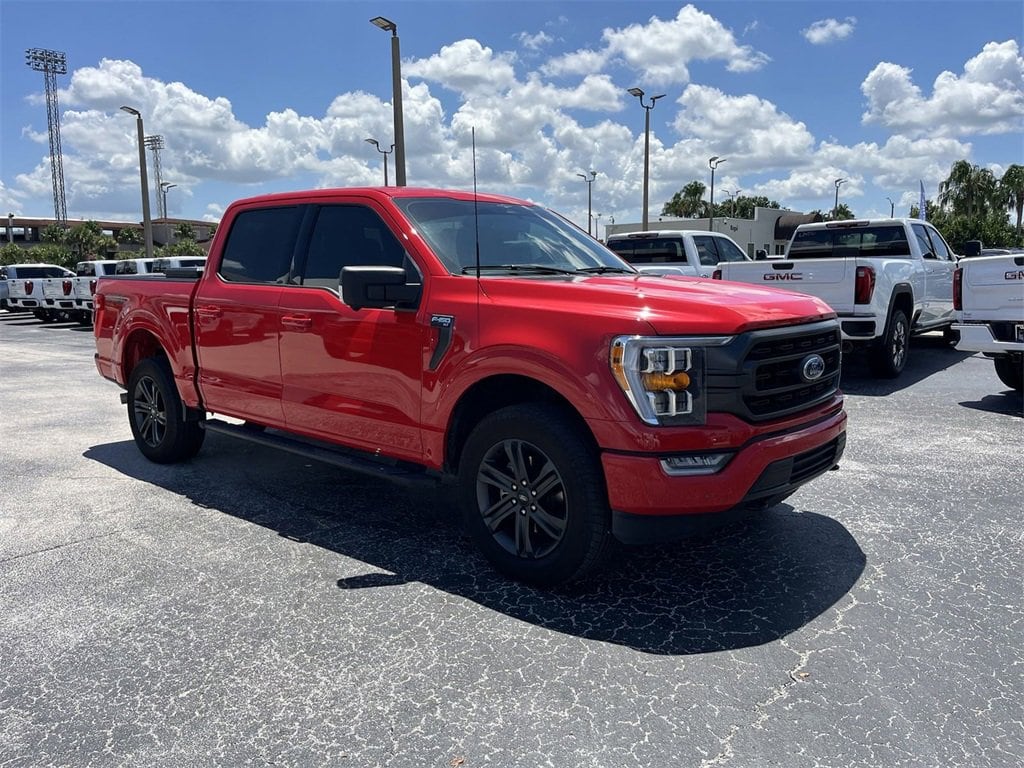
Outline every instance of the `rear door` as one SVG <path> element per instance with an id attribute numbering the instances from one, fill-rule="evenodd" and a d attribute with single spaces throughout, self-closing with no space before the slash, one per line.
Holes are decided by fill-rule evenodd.
<path id="1" fill-rule="evenodd" d="M 411 277 L 421 274 L 396 237 L 388 212 L 367 199 L 355 197 L 316 207 L 304 258 L 300 259 L 298 283 L 285 289 L 280 301 L 280 348 L 285 416 L 289 429 L 308 435 L 395 457 L 419 461 L 423 452 L 420 425 L 421 385 L 425 352 L 431 333 L 414 311 L 370 308 L 355 311 L 341 301 L 338 278 L 343 267 L 361 265 L 403 267 Z"/>
<path id="2" fill-rule="evenodd" d="M 243 210 L 232 220 L 217 273 L 200 279 L 193 307 L 196 349 L 199 365 L 199 387 L 208 410 L 268 425 L 283 425 L 279 339 L 281 320 L 280 300 L 282 290 L 290 278 L 293 253 L 306 206 L 278 205 Z"/>

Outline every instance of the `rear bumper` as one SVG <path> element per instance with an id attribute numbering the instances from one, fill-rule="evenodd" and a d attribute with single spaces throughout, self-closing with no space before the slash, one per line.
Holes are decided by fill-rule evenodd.
<path id="1" fill-rule="evenodd" d="M 804 484 L 836 466 L 845 448 L 846 412 L 839 411 L 802 429 L 755 439 L 739 449 L 725 468 L 714 475 L 670 476 L 662 468 L 662 456 L 603 453 L 602 458 L 613 516 L 613 534 L 624 543 L 635 544 L 672 540 L 726 524 L 767 503 L 777 503 Z"/>
<path id="2" fill-rule="evenodd" d="M 985 324 L 956 324 L 952 328 L 959 333 L 960 338 L 956 345 L 957 350 L 976 352 L 980 352 L 997 355 L 1024 352 L 1024 342 L 1010 341 L 1003 341 L 996 338 L 990 326 Z"/>

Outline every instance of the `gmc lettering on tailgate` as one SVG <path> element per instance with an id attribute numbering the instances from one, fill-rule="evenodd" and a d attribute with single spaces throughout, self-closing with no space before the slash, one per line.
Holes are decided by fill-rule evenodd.
<path id="1" fill-rule="evenodd" d="M 1007 271 L 1004 275 L 1004 279 L 1008 281 L 1015 280 L 1024 280 L 1024 270 L 1019 270 L 1015 271 Z"/>
<path id="2" fill-rule="evenodd" d="M 768 281 L 787 281 L 802 280 L 803 278 L 802 273 L 784 273 L 776 274 L 772 273 L 763 275 L 763 280 Z"/>

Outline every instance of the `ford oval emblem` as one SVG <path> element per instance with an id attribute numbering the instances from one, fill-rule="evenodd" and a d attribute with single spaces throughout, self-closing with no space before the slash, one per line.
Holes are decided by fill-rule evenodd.
<path id="1" fill-rule="evenodd" d="M 817 380 L 824 374 L 826 367 L 824 359 L 819 354 L 812 354 L 803 359 L 801 366 L 801 374 L 803 379 L 808 382 L 812 382 Z"/>

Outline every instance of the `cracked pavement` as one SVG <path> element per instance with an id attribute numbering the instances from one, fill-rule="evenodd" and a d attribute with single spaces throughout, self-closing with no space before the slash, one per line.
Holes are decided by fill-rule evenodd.
<path id="1" fill-rule="evenodd" d="M 607 571 L 583 585 L 546 593 L 503 581 L 468 547 L 447 494 L 412 491 L 212 434 L 195 461 L 172 467 L 149 464 L 135 449 L 116 387 L 97 376 L 89 330 L 0 312 L 0 766 L 350 765 L 355 766 L 729 766 L 1017 766 L 1024 763 L 1024 615 L 1022 608 L 1022 399 L 1001 386 L 988 360 L 943 347 L 937 338 L 915 339 L 907 372 L 896 383 L 871 380 L 855 354 L 844 359 L 850 437 L 842 465 L 758 518 L 708 537 L 654 549 L 623 550 Z"/>

